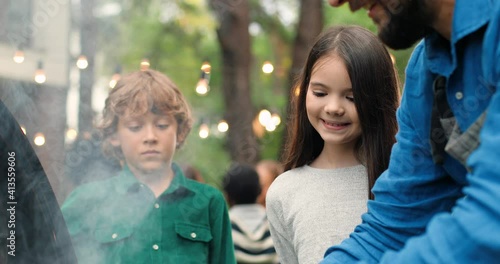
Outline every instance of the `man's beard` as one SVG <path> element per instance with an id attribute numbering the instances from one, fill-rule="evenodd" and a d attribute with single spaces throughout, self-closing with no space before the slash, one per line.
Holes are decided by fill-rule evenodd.
<path id="1" fill-rule="evenodd" d="M 380 28 L 380 32 L 378 34 L 379 38 L 389 47 L 396 50 L 401 49 L 405 49 L 410 47 L 419 40 L 427 35 L 431 31 L 430 22 L 432 19 L 431 13 L 418 3 L 423 1 L 406 1 L 406 3 L 402 4 L 399 10 L 391 12 L 386 8 L 384 7 L 387 13 L 390 17 L 388 24 Z"/>

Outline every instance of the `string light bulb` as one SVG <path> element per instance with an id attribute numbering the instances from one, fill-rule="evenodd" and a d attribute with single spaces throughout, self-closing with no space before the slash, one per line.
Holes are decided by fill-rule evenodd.
<path id="1" fill-rule="evenodd" d="M 86 56 L 84 55 L 80 55 L 77 60 L 76 62 L 76 66 L 80 69 L 82 69 L 82 70 L 87 68 L 89 64 Z"/>
<path id="2" fill-rule="evenodd" d="M 122 76 L 118 73 L 114 73 L 116 74 L 113 74 L 109 83 L 110 88 L 112 89 L 114 88 L 121 77 Z"/>
<path id="3" fill-rule="evenodd" d="M 271 116 L 271 123 L 275 125 L 276 126 L 278 126 L 281 122 L 281 118 L 277 113 L 273 113 Z"/>
<path id="4" fill-rule="evenodd" d="M 268 132 L 272 132 L 275 131 L 276 127 L 276 125 L 271 123 L 270 123 L 266 125 L 265 128 Z"/>
<path id="5" fill-rule="evenodd" d="M 264 127 L 267 131 L 271 132 L 276 130 L 277 126 L 281 123 L 281 117 L 276 113 L 272 113 L 268 110 L 266 109 L 262 109 L 259 113 L 257 118 L 259 123 L 260 123 L 260 126 Z"/>
<path id="6" fill-rule="evenodd" d="M 34 135 L 34 141 L 35 145 L 40 146 L 44 145 L 45 143 L 45 139 L 44 134 L 39 132 Z"/>
<path id="7" fill-rule="evenodd" d="M 38 66 L 35 72 L 35 76 L 34 79 L 36 83 L 41 84 L 45 83 L 46 79 L 45 71 L 44 71 L 43 67 L 43 63 L 42 61 L 38 61 Z"/>
<path id="8" fill-rule="evenodd" d="M 122 70 L 120 65 L 117 65 L 115 68 L 114 74 L 113 74 L 109 83 L 109 86 L 112 90 L 116 85 L 119 80 L 120 80 L 121 76 L 121 72 Z"/>
<path id="9" fill-rule="evenodd" d="M 150 67 L 150 61 L 147 59 L 145 58 L 141 60 L 140 65 L 140 69 L 141 71 L 145 71 L 149 69 Z"/>
<path id="10" fill-rule="evenodd" d="M 274 70 L 274 66 L 270 63 L 272 62 L 266 61 L 263 63 L 262 70 L 265 74 L 269 74 L 273 72 Z"/>
<path id="11" fill-rule="evenodd" d="M 208 137 L 210 132 L 209 133 L 209 128 L 207 124 L 201 124 L 200 126 L 199 133 L 199 137 L 203 139 L 207 138 Z"/>
<path id="12" fill-rule="evenodd" d="M 221 120 L 218 124 L 218 126 L 217 127 L 219 132 L 224 133 L 228 131 L 229 127 L 228 123 L 224 120 Z"/>
<path id="13" fill-rule="evenodd" d="M 270 123 L 272 117 L 270 111 L 266 109 L 264 109 L 259 112 L 258 119 L 260 123 L 262 126 L 266 126 L 269 122 Z"/>
<path id="14" fill-rule="evenodd" d="M 206 95 L 210 89 L 209 84 L 210 78 L 210 74 L 203 70 L 203 68 L 202 66 L 201 74 L 196 86 L 196 92 L 200 95 Z M 204 69 L 207 70 L 207 68 Z"/>
<path id="15" fill-rule="evenodd" d="M 69 142 L 74 142 L 78 135 L 78 134 L 77 130 L 73 128 L 69 128 L 68 130 L 67 128 L 66 134 L 66 138 L 68 141 Z"/>
<path id="16" fill-rule="evenodd" d="M 200 95 L 205 95 L 207 94 L 209 90 L 208 81 L 206 79 L 202 78 L 201 77 L 196 86 L 196 92 Z"/>
<path id="17" fill-rule="evenodd" d="M 210 74 L 211 70 L 211 66 L 208 61 L 205 61 L 202 63 L 201 70 L 207 74 Z"/>
<path id="18" fill-rule="evenodd" d="M 24 51 L 21 49 L 17 49 L 19 50 L 16 50 L 13 57 L 13 61 L 19 64 L 24 62 L 25 58 Z"/>

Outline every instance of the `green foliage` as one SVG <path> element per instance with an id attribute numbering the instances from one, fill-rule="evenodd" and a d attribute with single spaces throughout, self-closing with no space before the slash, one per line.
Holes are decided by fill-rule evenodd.
<path id="1" fill-rule="evenodd" d="M 102 50 L 106 56 L 105 60 L 108 67 L 102 70 L 102 74 L 111 75 L 116 64 L 121 64 L 124 73 L 139 70 L 139 62 L 144 58 L 149 58 L 152 68 L 167 74 L 178 86 L 186 97 L 193 109 L 194 123 L 192 131 L 183 147 L 176 153 L 175 160 L 181 164 L 190 164 L 198 169 L 209 184 L 219 187 L 221 177 L 229 166 L 231 161 L 225 145 L 226 141 L 223 134 L 217 134 L 216 124 L 223 118 L 224 105 L 221 87 L 222 78 L 220 52 L 216 36 L 216 22 L 208 8 L 206 0 L 132 1 L 124 1 L 129 5 L 123 5 L 124 10 L 119 18 L 109 18 L 100 22 L 109 33 L 102 38 Z M 265 132 L 259 139 L 261 146 L 261 158 L 266 159 L 278 159 L 284 131 L 286 109 L 288 98 L 288 71 L 291 64 L 291 47 L 295 33 L 295 24 L 285 25 L 277 14 L 269 14 L 259 5 L 263 2 L 253 1 L 251 17 L 263 30 L 252 38 L 252 69 L 251 75 L 252 101 L 257 112 L 264 108 L 281 115 L 281 123 L 274 132 Z M 356 24 L 376 32 L 376 27 L 364 12 L 351 13 L 345 5 L 341 8 L 325 7 L 325 26 L 340 24 Z M 207 60 L 211 65 L 210 92 L 204 96 L 196 95 L 195 88 L 200 76 L 200 65 Z M 402 82 L 407 61 L 411 52 L 410 48 L 404 51 L 390 51 L 396 58 L 396 63 Z M 205 139 L 198 137 L 199 128 L 202 123 L 210 123 L 212 135 Z M 262 72 L 261 68 L 264 61 L 269 61 L 274 64 L 275 69 L 273 73 L 267 75 Z"/>
<path id="2" fill-rule="evenodd" d="M 265 159 L 278 160 L 279 158 L 279 153 L 282 141 L 284 130 L 284 117 L 280 126 L 278 126 L 276 130 L 270 133 L 265 133 L 263 137 L 258 140 L 261 146 L 261 159 Z"/>
<path id="3" fill-rule="evenodd" d="M 176 153 L 175 161 L 180 164 L 188 164 L 192 165 L 201 171 L 206 181 L 214 186 L 218 186 L 220 178 L 230 162 L 230 158 L 224 147 L 224 138 L 219 136 L 202 139 L 198 136 L 199 127 L 202 121 L 216 124 L 222 118 L 221 114 L 224 109 L 220 87 L 221 76 L 220 71 L 219 49 L 215 33 L 215 22 L 206 8 L 203 0 L 169 1 L 171 12 L 167 12 L 170 19 L 163 18 L 161 1 L 131 2 L 127 9 L 123 10 L 121 17 L 100 22 L 112 29 L 113 35 L 105 35 L 105 40 L 102 44 L 102 49 L 106 55 L 106 65 L 110 66 L 102 70 L 104 74 L 110 75 L 117 63 L 123 67 L 123 74 L 138 70 L 140 61 L 145 58 L 149 59 L 152 69 L 163 72 L 175 82 L 187 99 L 193 110 L 194 124 L 192 131 L 188 137 L 185 145 Z M 209 61 L 212 67 L 212 74 L 210 82 L 210 92 L 205 96 L 199 96 L 194 90 L 201 74 L 200 66 L 205 59 Z"/>
<path id="4" fill-rule="evenodd" d="M 211 136 L 205 139 L 199 138 L 196 126 L 195 128 L 188 137 L 186 143 L 182 148 L 178 150 L 175 157 L 175 161 L 180 164 L 190 164 L 199 170 L 207 183 L 219 188 L 221 183 L 221 178 L 229 166 L 230 162 L 229 153 L 224 148 L 224 143 L 225 141 L 223 135 L 219 136 Z"/>

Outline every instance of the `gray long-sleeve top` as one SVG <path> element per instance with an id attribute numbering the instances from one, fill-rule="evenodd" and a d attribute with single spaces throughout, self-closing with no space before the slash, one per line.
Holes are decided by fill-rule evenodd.
<path id="1" fill-rule="evenodd" d="M 366 212 L 366 205 L 368 198 L 368 182 L 366 168 L 362 165 L 336 169 L 318 169 L 306 165 L 286 172 L 279 176 L 273 183 L 268 191 L 266 200 L 268 216 L 272 238 L 281 263 L 292 264 L 296 263 L 305 264 L 316 264 L 323 259 L 324 254 L 328 247 L 339 243 L 353 231 L 355 226 L 361 223 L 361 215 Z"/>

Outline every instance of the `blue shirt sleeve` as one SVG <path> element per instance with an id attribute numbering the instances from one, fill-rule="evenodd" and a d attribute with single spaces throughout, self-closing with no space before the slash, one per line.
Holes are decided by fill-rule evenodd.
<path id="1" fill-rule="evenodd" d="M 381 263 L 401 263 L 405 260 L 432 260 L 447 263 L 497 263 L 500 259 L 500 140 L 500 95 L 498 91 L 500 80 L 499 76 L 500 68 L 500 25 L 500 2 L 496 1 L 495 15 L 491 20 L 488 30 L 485 36 L 485 42 L 483 46 L 483 61 L 484 81 L 489 88 L 496 90 L 487 109 L 486 119 L 480 134 L 480 146 L 470 155 L 467 166 L 471 169 L 467 177 L 468 186 L 463 189 L 465 197 L 457 202 L 451 213 L 439 215 L 430 221 L 425 235 L 410 240 L 399 253 L 389 253 L 384 256 Z"/>
<path id="2" fill-rule="evenodd" d="M 398 115 L 400 130 L 397 136 L 397 142 L 393 149 L 389 168 L 379 179 L 374 188 L 376 199 L 368 204 L 368 213 L 363 216 L 363 223 L 357 227 L 350 237 L 339 245 L 332 247 L 328 250 L 322 263 L 497 263 L 500 258 L 500 103 L 500 96 L 496 90 L 488 106 L 486 119 L 480 134 L 480 145 L 471 155 L 468 160 L 468 166 L 472 171 L 466 175 L 467 186 L 463 188 L 446 174 L 444 170 L 433 163 L 427 138 L 421 138 L 417 132 L 425 121 L 431 117 L 417 112 L 426 110 L 419 105 L 412 105 L 419 100 L 409 100 L 416 96 L 424 96 L 417 90 L 419 78 L 412 79 L 412 69 L 419 69 L 422 46 L 418 46 L 408 66 L 408 77 L 404 96 Z M 484 80 L 490 88 L 498 90 L 500 82 L 500 1 L 496 1 L 494 13 L 484 39 L 483 52 L 483 69 L 485 73 Z"/>

